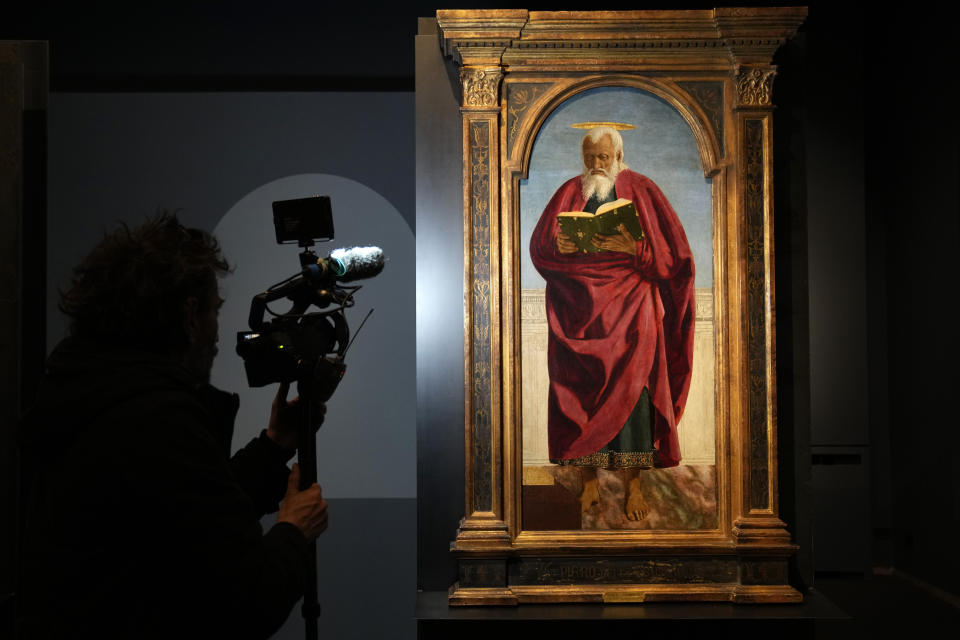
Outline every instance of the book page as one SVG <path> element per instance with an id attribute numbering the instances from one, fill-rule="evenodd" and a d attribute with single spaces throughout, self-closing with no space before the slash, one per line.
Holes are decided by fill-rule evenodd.
<path id="1" fill-rule="evenodd" d="M 618 199 L 618 200 L 601 205 L 596 211 L 596 215 L 600 215 L 605 212 L 611 210 L 615 209 L 627 204 L 632 204 L 631 200 L 623 198 Z"/>

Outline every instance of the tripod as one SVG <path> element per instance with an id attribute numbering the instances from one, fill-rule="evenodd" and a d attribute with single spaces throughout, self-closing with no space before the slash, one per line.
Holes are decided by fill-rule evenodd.
<path id="1" fill-rule="evenodd" d="M 300 490 L 305 490 L 317 481 L 316 434 L 313 428 L 313 416 L 314 408 L 312 398 L 306 396 L 313 385 L 308 381 L 299 380 L 298 391 L 302 405 L 298 436 L 298 460 L 300 468 Z M 302 608 L 302 614 L 305 624 L 305 640 L 318 640 L 318 619 L 321 614 L 321 606 L 318 600 L 318 585 L 316 539 L 309 543 L 307 558 L 307 579 Z"/>

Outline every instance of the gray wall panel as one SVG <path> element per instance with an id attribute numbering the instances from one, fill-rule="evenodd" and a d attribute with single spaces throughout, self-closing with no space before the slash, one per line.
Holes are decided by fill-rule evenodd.
<path id="1" fill-rule="evenodd" d="M 417 69 L 416 113 L 417 215 L 417 372 L 419 540 L 419 585 L 426 590 L 446 590 L 455 580 L 456 570 L 448 549 L 465 506 L 464 489 L 463 238 L 461 162 L 462 146 L 457 86 L 449 75 L 453 64 L 443 59 L 437 41 L 435 20 L 423 19 L 416 41 Z"/>

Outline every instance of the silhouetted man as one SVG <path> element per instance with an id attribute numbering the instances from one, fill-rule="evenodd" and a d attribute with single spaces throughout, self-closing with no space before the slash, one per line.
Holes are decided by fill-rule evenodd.
<path id="1" fill-rule="evenodd" d="M 50 355 L 36 405 L 27 415 L 20 434 L 26 492 L 21 595 L 21 629 L 25 638 L 106 637 L 143 638 L 268 638 L 285 620 L 304 589 L 308 545 L 327 528 L 327 506 L 317 485 L 298 491 L 299 471 L 285 466 L 295 452 L 297 400 L 287 403 L 285 385 L 275 399 L 266 430 L 231 458 L 229 452 L 238 398 L 209 386 L 210 371 L 217 348 L 219 299 L 217 277 L 229 271 L 215 238 L 203 231 L 185 228 L 172 216 L 162 214 L 133 230 L 124 227 L 105 238 L 75 270 L 70 288 L 62 297 L 61 308 L 70 318 L 70 334 Z M 277 523 L 264 535 L 260 517 L 278 510 Z"/>

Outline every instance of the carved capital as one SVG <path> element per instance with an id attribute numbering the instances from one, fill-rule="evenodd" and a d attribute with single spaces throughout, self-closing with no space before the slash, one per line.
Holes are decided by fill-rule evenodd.
<path id="1" fill-rule="evenodd" d="M 465 66 L 461 68 L 460 76 L 463 92 L 463 107 L 485 108 L 498 106 L 499 86 L 503 74 L 499 67 L 473 67 Z"/>
<path id="2" fill-rule="evenodd" d="M 777 69 L 773 66 L 737 66 L 736 71 L 736 82 L 738 98 L 738 105 L 742 107 L 764 107 L 772 105 L 772 92 L 773 82 Z"/>

